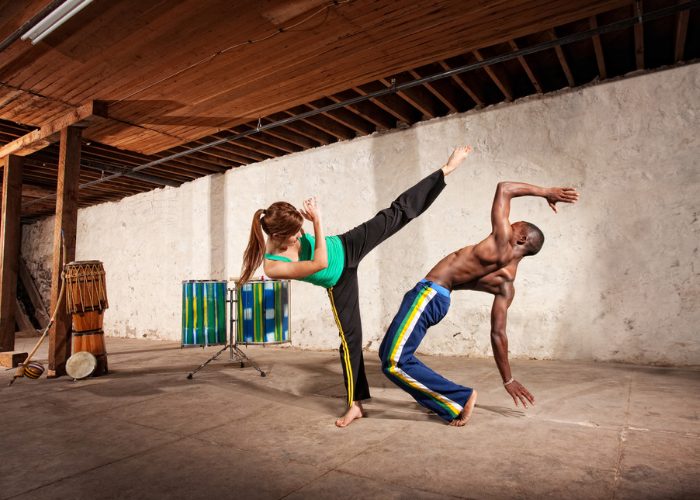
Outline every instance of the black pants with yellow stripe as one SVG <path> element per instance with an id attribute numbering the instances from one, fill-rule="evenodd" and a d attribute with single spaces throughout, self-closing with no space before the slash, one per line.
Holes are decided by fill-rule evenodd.
<path id="1" fill-rule="evenodd" d="M 358 292 L 357 268 L 362 259 L 373 249 L 398 231 L 428 208 L 445 187 L 443 170 L 438 170 L 403 193 L 387 208 L 382 210 L 366 222 L 339 236 L 343 244 L 345 252 L 345 268 L 337 284 L 327 291 L 339 330 L 341 344 L 339 349 L 349 406 L 352 402 L 371 398 L 365 371 L 362 349 L 362 328 Z"/>

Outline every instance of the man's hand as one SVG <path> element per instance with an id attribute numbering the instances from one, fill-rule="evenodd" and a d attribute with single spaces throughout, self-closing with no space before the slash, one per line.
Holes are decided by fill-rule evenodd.
<path id="1" fill-rule="evenodd" d="M 556 214 L 557 212 L 556 203 L 559 202 L 570 203 L 574 203 L 578 200 L 579 194 L 575 188 L 567 187 L 553 187 L 548 189 L 546 196 L 546 199 L 549 205 Z"/>
<path id="2" fill-rule="evenodd" d="M 305 219 L 313 223 L 321 220 L 321 214 L 320 209 L 317 205 L 315 197 L 304 200 L 303 207 L 300 212 Z"/>
<path id="3" fill-rule="evenodd" d="M 505 386 L 506 391 L 510 394 L 513 399 L 517 408 L 518 405 L 518 401 L 520 401 L 525 409 L 528 407 L 527 402 L 534 406 L 534 396 L 522 385 L 518 381 L 514 380 L 512 382 Z"/>

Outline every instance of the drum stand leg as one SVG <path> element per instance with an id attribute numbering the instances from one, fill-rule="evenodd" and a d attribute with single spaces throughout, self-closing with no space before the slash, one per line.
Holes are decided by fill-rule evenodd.
<path id="1" fill-rule="evenodd" d="M 227 344 L 226 346 L 221 349 L 206 361 L 203 363 L 198 367 L 187 375 L 187 379 L 192 379 L 194 374 L 196 373 L 203 368 L 208 364 L 215 359 L 229 347 Z"/>
<path id="2" fill-rule="evenodd" d="M 220 356 L 228 348 L 230 352 L 230 360 L 239 362 L 242 369 L 247 361 L 260 373 L 261 377 L 268 375 L 259 367 L 255 361 L 247 356 L 237 345 L 234 334 L 234 326 L 237 320 L 234 316 L 234 309 L 233 305 L 235 301 L 235 289 L 229 289 L 229 335 L 228 344 L 226 345 L 198 367 L 187 375 L 187 379 L 192 379 L 195 373 L 202 369 L 208 364 Z"/>
<path id="3" fill-rule="evenodd" d="M 235 359 L 240 362 L 241 369 L 244 367 L 245 362 L 248 362 L 260 373 L 261 377 L 265 377 L 267 373 L 260 369 L 256 362 L 247 356 L 237 345 L 235 342 L 228 344 L 231 352 L 230 356 L 231 360 Z"/>

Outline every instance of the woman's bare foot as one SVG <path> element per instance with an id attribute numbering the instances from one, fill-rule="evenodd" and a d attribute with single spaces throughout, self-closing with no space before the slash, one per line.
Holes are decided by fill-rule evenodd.
<path id="1" fill-rule="evenodd" d="M 449 175 L 452 171 L 456 169 L 469 154 L 472 150 L 471 146 L 463 146 L 455 148 L 455 149 L 449 158 L 447 162 L 442 168 L 444 175 L 445 176 Z"/>
<path id="2" fill-rule="evenodd" d="M 349 408 L 345 414 L 341 417 L 336 420 L 335 425 L 342 428 L 347 426 L 355 420 L 364 417 L 365 415 L 364 411 L 360 402 L 356 400 Z"/>
<path id="3" fill-rule="evenodd" d="M 459 416 L 450 422 L 449 425 L 461 427 L 466 425 L 469 420 L 477 398 L 477 391 L 473 390 L 472 394 L 463 409 Z"/>

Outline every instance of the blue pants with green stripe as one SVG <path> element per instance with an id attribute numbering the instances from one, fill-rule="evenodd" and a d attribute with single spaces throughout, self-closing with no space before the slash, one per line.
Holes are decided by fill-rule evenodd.
<path id="1" fill-rule="evenodd" d="M 450 294 L 448 290 L 427 280 L 422 280 L 411 290 L 405 294 L 403 301 L 383 340 L 379 350 L 383 371 L 389 379 L 413 396 L 419 404 L 431 410 L 448 422 L 453 420 L 459 415 L 472 393 L 472 389 L 457 384 L 439 375 L 416 358 L 415 353 L 430 327 L 438 323 L 447 314 L 450 303 Z"/>

